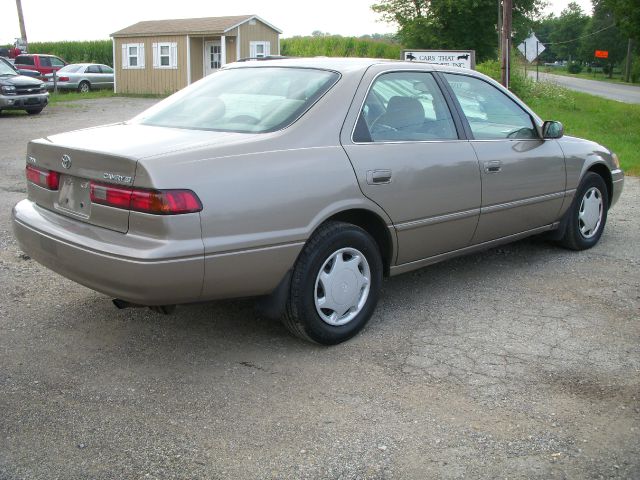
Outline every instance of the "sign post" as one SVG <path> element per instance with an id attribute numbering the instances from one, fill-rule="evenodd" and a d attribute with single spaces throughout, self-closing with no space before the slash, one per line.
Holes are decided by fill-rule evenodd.
<path id="1" fill-rule="evenodd" d="M 525 57 L 526 61 L 530 63 L 537 59 L 542 52 L 546 49 L 544 45 L 540 43 L 538 39 L 535 35 L 535 33 L 531 33 L 531 35 L 520 44 L 518 45 L 518 49 Z M 539 60 L 536 64 L 536 82 L 539 78 Z M 525 74 L 526 72 L 526 62 L 525 64 Z"/>

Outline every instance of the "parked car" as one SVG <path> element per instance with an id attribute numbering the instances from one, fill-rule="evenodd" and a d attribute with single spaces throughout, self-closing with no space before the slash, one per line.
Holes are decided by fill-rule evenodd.
<path id="1" fill-rule="evenodd" d="M 114 72 L 112 68 L 106 65 L 82 63 L 80 64 L 69 64 L 62 68 L 56 72 L 58 89 L 75 90 L 85 93 L 93 89 L 99 89 L 104 88 L 113 89 L 114 83 Z M 54 89 L 54 81 L 53 74 L 47 74 L 46 78 L 48 89 Z"/>
<path id="2" fill-rule="evenodd" d="M 41 77 L 58 70 L 68 64 L 64 60 L 54 55 L 36 54 L 22 54 L 15 57 L 15 63 L 16 68 L 27 70 L 37 71 Z"/>
<path id="3" fill-rule="evenodd" d="M 0 113 L 4 110 L 25 110 L 30 114 L 39 114 L 47 105 L 49 95 L 43 82 L 34 78 L 20 75 L 16 68 L 7 61 L 0 58 Z"/>
<path id="4" fill-rule="evenodd" d="M 148 305 L 165 312 L 173 305 L 228 297 L 263 296 L 261 308 L 271 316 L 283 315 L 284 325 L 297 336 L 323 344 L 340 343 L 360 331 L 375 311 L 383 276 L 396 275 L 447 259 L 545 232 L 570 249 L 581 250 L 595 246 L 603 233 L 609 208 L 617 202 L 624 184 L 617 155 L 594 142 L 564 135 L 562 123 L 542 120 L 510 91 L 476 71 L 412 62 L 317 58 L 272 60 L 231 64 L 163 101 L 127 122 L 55 135 L 28 143 L 26 172 L 29 197 L 14 206 L 12 219 L 15 235 L 23 251 L 47 267 L 82 284 L 116 298 L 117 307 Z"/>
<path id="5" fill-rule="evenodd" d="M 11 60 L 4 57 L 0 57 L 0 62 L 1 62 L 11 67 L 17 74 L 35 78 L 39 78 L 40 74 L 38 72 L 30 70 L 25 70 L 16 68 L 14 64 L 11 61 Z"/>

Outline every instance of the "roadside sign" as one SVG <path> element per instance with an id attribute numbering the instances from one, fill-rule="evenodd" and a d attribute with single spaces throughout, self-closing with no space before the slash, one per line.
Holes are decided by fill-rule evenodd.
<path id="1" fill-rule="evenodd" d="M 535 35 L 535 33 L 531 33 L 531 35 L 527 38 L 517 47 L 519 51 L 523 54 L 528 62 L 533 62 L 546 48 L 538 39 Z"/>
<path id="2" fill-rule="evenodd" d="M 404 49 L 401 58 L 406 61 L 411 61 L 465 68 L 471 69 L 475 69 L 475 50 L 414 50 Z"/>
<path id="3" fill-rule="evenodd" d="M 602 58 L 607 59 L 608 57 L 608 51 L 596 50 L 595 53 L 595 57 L 598 58 Z"/>

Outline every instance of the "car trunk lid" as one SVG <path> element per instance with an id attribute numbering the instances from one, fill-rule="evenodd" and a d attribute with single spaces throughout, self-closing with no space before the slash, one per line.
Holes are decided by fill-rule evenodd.
<path id="1" fill-rule="evenodd" d="M 49 190 L 28 181 L 28 197 L 42 207 L 84 222 L 126 233 L 129 227 L 129 209 L 117 208 L 91 201 L 91 184 L 96 183 L 127 187 L 156 188 L 148 174 L 143 174 L 141 182 L 135 182 L 139 159 L 151 157 L 212 144 L 219 146 L 233 138 L 236 142 L 241 135 L 222 132 L 211 132 L 129 124 L 114 124 L 55 135 L 30 142 L 28 147 L 27 164 L 38 169 L 53 171 L 59 174 L 58 190 Z M 188 185 L 171 185 L 171 188 L 188 188 Z"/>

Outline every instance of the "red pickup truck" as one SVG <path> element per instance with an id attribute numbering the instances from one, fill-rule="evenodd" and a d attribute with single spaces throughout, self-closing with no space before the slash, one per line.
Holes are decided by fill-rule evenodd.
<path id="1" fill-rule="evenodd" d="M 21 54 L 16 57 L 14 64 L 17 68 L 25 70 L 34 70 L 39 72 L 41 77 L 54 72 L 68 64 L 66 62 L 58 57 L 52 55 L 36 54 Z"/>

